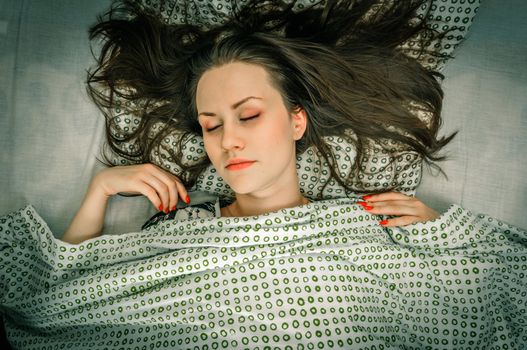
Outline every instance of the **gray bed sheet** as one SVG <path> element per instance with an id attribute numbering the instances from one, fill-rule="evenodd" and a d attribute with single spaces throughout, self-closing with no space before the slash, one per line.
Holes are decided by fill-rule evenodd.
<path id="1" fill-rule="evenodd" d="M 89 46 L 87 28 L 108 5 L 109 1 L 32 1 L 0 0 L 0 216 L 31 204 L 48 223 L 55 236 L 61 237 L 78 209 L 92 176 L 102 168 L 95 160 L 103 140 L 104 119 L 88 98 L 84 86 L 85 70 L 94 63 Z M 448 63 L 443 72 L 446 76 L 444 84 L 445 94 L 443 135 L 459 129 L 459 134 L 445 150 L 451 160 L 439 163 L 448 175 L 448 181 L 425 170 L 416 196 L 440 212 L 455 203 L 475 212 L 487 214 L 519 227 L 527 228 L 527 196 L 525 176 L 527 168 L 524 152 L 527 148 L 527 24 L 523 15 L 527 10 L 527 3 L 522 0 L 484 0 L 466 40 L 456 51 L 456 59 Z M 155 210 L 145 197 L 114 197 L 110 201 L 103 232 L 107 234 L 138 230 L 147 218 L 154 214 Z"/>

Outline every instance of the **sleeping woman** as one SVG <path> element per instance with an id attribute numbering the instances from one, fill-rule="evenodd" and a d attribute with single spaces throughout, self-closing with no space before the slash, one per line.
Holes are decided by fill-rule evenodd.
<path id="1" fill-rule="evenodd" d="M 132 4 L 127 5 L 138 13 L 134 21 L 124 23 L 116 19 L 103 22 L 91 30 L 92 37 L 103 36 L 107 41 L 99 62 L 104 62 L 89 79 L 91 95 L 108 116 L 109 130 L 115 124 L 110 114 L 123 88 L 132 89 L 132 93 L 123 97 L 130 101 L 147 100 L 153 103 L 162 101 L 163 106 L 148 112 L 132 111 L 142 116 L 141 127 L 127 137 L 139 139 L 141 150 L 128 153 L 119 146 L 124 141 L 108 130 L 107 137 L 113 149 L 133 160 L 134 154 L 142 154 L 141 165 L 109 167 L 95 176 L 80 209 L 62 239 L 73 244 L 100 235 L 108 198 L 122 192 L 145 195 L 156 208 L 167 213 L 174 211 L 179 198 L 190 201 L 186 188 L 194 184 L 196 178 L 210 163 L 236 195 L 233 203 L 220 208 L 216 201 L 214 216 L 251 216 L 310 203 L 301 191 L 296 167 L 296 157 L 314 144 L 330 164 L 335 164 L 335 156 L 323 136 L 340 135 L 357 147 L 357 155 L 348 179 L 342 178 L 336 166 L 330 171 L 347 190 L 352 190 L 353 177 L 361 169 L 367 141 L 398 140 L 402 149 L 416 152 L 424 158 L 443 159 L 434 155 L 454 137 L 436 140 L 440 117 L 442 90 L 436 79 L 438 73 L 424 69 L 417 61 L 406 56 L 395 47 L 417 34 L 421 36 L 422 57 L 442 54 L 425 51 L 427 42 L 440 37 L 422 23 L 410 27 L 409 21 L 423 2 L 401 2 L 372 13 L 369 22 L 363 22 L 366 14 L 373 9 L 376 1 L 329 3 L 326 7 L 293 12 L 292 5 L 275 1 L 246 5 L 230 22 L 202 31 L 192 26 L 163 25 Z M 157 120 L 171 128 L 203 137 L 206 158 L 186 171 L 192 173 L 184 183 L 175 175 L 151 163 L 148 131 Z M 373 214 L 398 216 L 379 222 L 388 227 L 435 219 L 440 215 L 415 198 L 402 193 L 385 191 L 359 202 Z M 410 101 L 433 118 L 426 124 L 408 105 Z M 101 83 L 109 94 L 100 95 Z M 389 131 L 395 126 L 404 133 Z M 154 141 L 159 142 L 164 138 L 158 134 Z M 173 155 L 180 165 L 181 156 Z"/>
<path id="2" fill-rule="evenodd" d="M 401 154 L 417 155 L 402 160 L 431 162 L 443 159 L 436 154 L 455 136 L 438 139 L 442 98 L 439 73 L 423 66 L 431 60 L 446 58 L 434 50 L 441 38 L 417 12 L 426 1 L 334 1 L 301 8 L 279 1 L 250 1 L 226 16 L 210 7 L 207 11 L 216 24 L 166 23 L 139 3 L 122 1 L 91 29 L 91 39 L 102 38 L 104 42 L 96 70 L 88 75 L 89 92 L 107 118 L 107 141 L 113 151 L 130 164 L 117 166 L 107 158 L 108 168 L 94 175 L 80 209 L 62 239 L 57 239 L 31 205 L 0 219 L 0 277 L 0 311 L 4 315 L 7 337 L 16 348 L 123 349 L 333 349 L 521 349 L 527 342 L 527 232 L 485 215 L 475 214 L 454 204 L 441 214 L 389 183 L 399 172 L 416 177 L 411 164 L 404 167 L 396 161 Z M 159 212 L 138 231 L 112 235 L 101 235 L 108 198 L 115 195 L 145 195 Z M 345 191 L 342 196 L 307 195 L 297 161 L 314 147 L 323 159 L 326 172 Z M 234 193 L 232 197 L 205 203 L 190 203 L 191 187 L 199 190 L 198 179 L 210 166 Z M 183 153 L 187 140 L 202 138 L 205 152 L 192 148 L 198 160 Z M 125 110 L 133 127 L 122 127 L 113 112 Z M 167 153 L 165 161 L 177 164 L 172 172 L 153 156 Z M 187 12 L 194 2 L 177 2 Z M 407 47 L 408 40 L 420 45 Z"/>

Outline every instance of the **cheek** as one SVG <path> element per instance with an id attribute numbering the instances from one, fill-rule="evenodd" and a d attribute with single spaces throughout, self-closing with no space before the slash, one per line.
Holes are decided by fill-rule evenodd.
<path id="1" fill-rule="evenodd" d="M 213 165 L 217 165 L 215 163 L 219 153 L 221 153 L 221 151 L 220 146 L 218 142 L 216 142 L 215 138 L 210 136 L 203 136 L 203 140 L 205 151 Z"/>
<path id="2" fill-rule="evenodd" d="M 264 132 L 262 137 L 266 137 L 264 138 L 273 144 L 278 145 L 285 143 L 289 144 L 289 139 L 293 137 L 288 123 L 281 122 L 279 123 L 269 123 L 269 124 Z M 288 119 L 288 116 L 283 117 Z"/>

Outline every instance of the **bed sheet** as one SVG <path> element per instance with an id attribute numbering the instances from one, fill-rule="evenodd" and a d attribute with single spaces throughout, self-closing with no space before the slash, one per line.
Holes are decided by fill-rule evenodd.
<path id="1" fill-rule="evenodd" d="M 8 268 L 0 271 L 0 311 L 4 312 L 7 336 L 15 348 L 32 349 L 52 348 L 97 349 L 116 348 L 197 349 L 314 349 L 336 348 L 341 349 L 504 349 L 521 350 L 527 341 L 527 232 L 486 215 L 475 214 L 454 204 L 439 219 L 398 228 L 387 228 L 378 224 L 379 216 L 368 213 L 357 203 L 358 198 L 326 200 L 252 217 L 234 218 L 207 218 L 161 222 L 142 231 L 97 237 L 75 246 L 56 239 L 45 221 L 31 205 L 0 219 L 0 264 Z"/>

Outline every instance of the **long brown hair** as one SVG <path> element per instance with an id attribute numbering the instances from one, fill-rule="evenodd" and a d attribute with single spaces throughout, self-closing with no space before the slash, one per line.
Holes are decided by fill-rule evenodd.
<path id="1" fill-rule="evenodd" d="M 374 0 L 352 1 L 331 1 L 293 12 L 294 2 L 252 0 L 240 7 L 234 6 L 231 17 L 218 13 L 221 23 L 204 28 L 190 23 L 166 24 L 149 10 L 132 1 L 125 0 L 114 3 L 110 10 L 90 30 L 90 39 L 103 38 L 103 44 L 95 71 L 88 73 L 88 93 L 106 116 L 106 138 L 112 152 L 134 163 L 154 162 L 153 155 L 156 148 L 163 147 L 181 170 L 178 175 L 187 187 L 192 187 L 201 173 L 211 164 L 206 154 L 196 164 L 183 159 L 182 146 L 189 136 L 202 135 L 195 108 L 196 85 L 202 74 L 210 68 L 234 61 L 239 61 L 261 65 L 269 72 L 274 86 L 282 93 L 286 107 L 291 111 L 298 107 L 304 108 L 308 116 L 308 126 L 303 138 L 297 141 L 297 155 L 314 145 L 330 166 L 331 177 L 347 190 L 362 192 L 356 178 L 364 169 L 362 162 L 374 144 L 391 150 L 416 152 L 427 164 L 442 170 L 432 162 L 446 159 L 436 153 L 457 134 L 437 139 L 443 95 L 439 80 L 443 78 L 440 73 L 424 67 L 422 63 L 433 58 L 443 58 L 447 56 L 433 49 L 446 33 L 437 33 L 426 23 L 427 13 L 418 20 L 417 9 L 426 7 L 428 1 L 420 0 L 396 1 Z M 323 137 L 337 134 L 353 145 L 357 153 L 348 179 L 341 176 L 332 149 Z M 136 118 L 136 128 L 124 130 L 116 125 L 114 112 L 126 100 L 127 108 Z M 177 147 L 168 147 L 161 142 L 169 135 L 177 137 Z M 406 50 L 403 44 L 411 39 L 419 44 Z M 114 166 L 104 152 L 106 166 Z"/>

